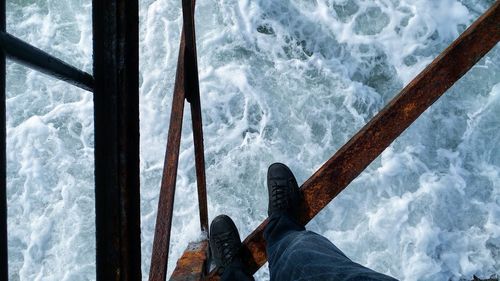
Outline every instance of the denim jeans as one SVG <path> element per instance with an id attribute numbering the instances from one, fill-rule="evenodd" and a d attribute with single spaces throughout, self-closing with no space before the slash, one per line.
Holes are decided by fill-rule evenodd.
<path id="1" fill-rule="evenodd" d="M 376 272 L 352 261 L 326 238 L 307 230 L 284 212 L 283 214 L 273 214 L 264 232 L 264 237 L 267 243 L 266 249 L 269 263 L 270 277 L 271 281 L 283 281 L 287 280 L 302 281 L 322 280 L 348 281 L 346 280 L 355 281 L 367 280 L 374 281 L 394 281 L 395 279 L 386 275 Z M 221 279 L 222 281 L 231 280 L 243 281 L 254 280 L 252 276 L 246 272 L 241 261 L 235 260 L 224 272 Z"/>

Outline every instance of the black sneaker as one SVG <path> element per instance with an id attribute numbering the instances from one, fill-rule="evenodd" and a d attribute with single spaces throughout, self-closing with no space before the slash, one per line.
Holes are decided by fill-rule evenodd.
<path id="1" fill-rule="evenodd" d="M 210 226 L 210 234 L 209 241 L 213 259 L 216 265 L 216 266 L 224 268 L 230 264 L 238 254 L 242 244 L 240 238 L 238 231 L 234 223 L 228 215 L 220 215 L 214 218 Z"/>
<path id="2" fill-rule="evenodd" d="M 300 193 L 298 185 L 294 176 L 290 169 L 285 165 L 281 163 L 274 163 L 269 167 L 267 176 L 268 194 L 269 198 L 268 213 L 270 217 L 273 213 L 282 212 L 286 212 L 294 218 L 297 218 L 298 214 L 298 207 L 300 203 Z"/>

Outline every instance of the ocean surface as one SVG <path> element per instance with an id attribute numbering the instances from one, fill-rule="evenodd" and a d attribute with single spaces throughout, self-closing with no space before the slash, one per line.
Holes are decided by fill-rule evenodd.
<path id="1" fill-rule="evenodd" d="M 332 155 L 468 26 L 495 1 L 488 0 L 198 0 L 196 11 L 197 38 L 210 219 L 222 213 L 232 216 L 244 238 L 267 216 L 266 170 L 269 164 L 279 161 L 289 165 L 301 184 Z M 306 227 L 326 236 L 355 261 L 403 280 L 470 280 L 474 274 L 484 278 L 500 272 L 500 50 L 498 45 L 412 125 L 339 196 Z M 93 125 L 92 94 L 10 62 L 7 66 L 7 116 L 9 280 L 95 280 Z M 179 0 L 140 0 L 141 227 L 143 280 L 147 280 L 169 120 L 182 16 Z M 92 72 L 91 0 L 7 0 L 7 28 L 10 33 L 88 72 Z M 182 138 L 169 265 L 169 274 L 189 241 L 200 239 L 194 167 L 194 155 L 189 113 L 187 107 Z M 267 265 L 256 274 L 258 280 L 269 280 Z"/>

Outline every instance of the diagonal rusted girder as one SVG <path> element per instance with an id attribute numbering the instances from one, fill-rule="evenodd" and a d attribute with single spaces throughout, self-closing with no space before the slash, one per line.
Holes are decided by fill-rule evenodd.
<path id="1" fill-rule="evenodd" d="M 166 277 L 173 211 L 180 145 L 185 98 L 191 103 L 191 108 L 196 168 L 201 230 L 208 231 L 208 223 L 203 143 L 202 121 L 200 104 L 198 70 L 197 66 L 194 21 L 194 12 L 195 0 L 182 0 L 183 16 L 184 22 L 181 37 L 172 105 L 166 152 L 159 199 L 149 278 L 150 281 L 163 281 Z"/>
<path id="2" fill-rule="evenodd" d="M 305 225 L 343 190 L 353 180 L 432 104 L 491 49 L 496 45 L 500 38 L 500 1 L 496 1 L 489 10 L 482 15 L 425 69 L 399 93 L 396 97 L 369 122 L 300 187 L 305 199 L 301 205 L 301 214 L 300 221 Z M 268 222 L 267 218 L 242 242 L 251 254 L 249 259 L 245 261 L 250 271 L 255 273 L 267 260 L 263 231 Z M 214 269 L 209 276 L 209 280 L 217 280 L 219 277 Z"/>
<path id="3" fill-rule="evenodd" d="M 184 107 L 185 91 L 183 86 L 184 82 L 184 57 L 185 47 L 184 32 L 182 32 L 179 53 L 172 106 L 165 159 L 157 212 L 157 216 L 149 276 L 149 281 L 164 281 L 166 277 L 168 258 L 175 192 L 175 188 L 178 164 Z"/>

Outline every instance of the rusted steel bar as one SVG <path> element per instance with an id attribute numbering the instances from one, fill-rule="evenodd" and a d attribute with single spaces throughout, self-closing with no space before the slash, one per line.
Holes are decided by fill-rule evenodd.
<path id="1" fill-rule="evenodd" d="M 500 38 L 500 1 L 496 1 L 492 7 L 477 20 L 456 40 L 410 83 L 383 109 L 331 158 L 300 187 L 305 199 L 301 205 L 301 223 L 305 224 L 309 221 L 343 190 L 414 121 L 491 49 L 496 45 Z M 262 235 L 267 222 L 267 219 L 243 241 L 251 254 L 251 259 L 245 261 L 252 272 L 257 271 L 266 261 L 265 242 Z M 217 274 L 214 270 L 210 276 L 209 280 L 218 280 Z"/>
<path id="2" fill-rule="evenodd" d="M 138 0 L 93 0 L 93 37 L 95 88 L 94 95 L 95 145 L 95 187 L 96 209 L 96 266 L 97 280 L 108 281 L 108 280 L 135 281 L 141 280 L 140 206 L 139 163 L 139 43 L 138 28 L 139 21 L 138 8 Z"/>
<path id="3" fill-rule="evenodd" d="M 200 242 L 194 242 L 190 243 L 185 251 L 181 257 L 177 262 L 177 264 L 171 277 L 169 280 L 172 281 L 200 281 L 204 279 L 207 269 L 208 244 L 208 240 L 204 240 Z"/>
<path id="4" fill-rule="evenodd" d="M 200 101 L 200 95 L 195 95 L 190 103 L 191 107 L 191 111 L 194 143 L 197 183 L 199 210 L 200 224 L 202 231 L 208 232 L 208 209 L 207 204 L 206 181 L 204 151 L 201 110 Z"/>
<path id="5" fill-rule="evenodd" d="M 184 27 L 186 38 L 186 66 L 185 71 L 186 99 L 191 103 L 191 111 L 193 134 L 195 154 L 195 160 L 197 180 L 197 184 L 199 208 L 200 224 L 203 231 L 208 231 L 208 213 L 206 189 L 206 180 L 203 139 L 202 118 L 200 100 L 199 80 L 198 73 L 195 29 L 194 16 L 194 0 L 182 0 L 183 8 Z"/>
<path id="6" fill-rule="evenodd" d="M 5 52 L 8 58 L 16 62 L 41 72 L 48 75 L 64 81 L 83 89 L 92 92 L 94 80 L 92 75 L 78 69 L 55 57 L 19 39 L 5 32 L 0 32 L 0 46 Z"/>
<path id="7" fill-rule="evenodd" d="M 194 0 L 182 0 L 184 23 L 181 35 L 175 85 L 167 147 L 158 211 L 149 280 L 165 280 L 167 269 L 175 190 L 183 115 L 184 107 L 184 101 L 189 92 L 190 97 L 195 155 L 201 229 L 208 231 L 208 222 L 204 157 L 202 125 L 199 92 L 199 87 L 194 28 Z"/>
<path id="8" fill-rule="evenodd" d="M 185 76 L 184 68 L 185 64 L 185 38 L 184 30 L 181 34 L 181 40 L 180 44 L 173 98 L 165 159 L 159 199 L 154 239 L 149 277 L 149 281 L 164 281 L 166 277 L 168 258 L 171 231 L 174 199 L 180 145 L 184 108 L 185 90 L 184 86 Z"/>
<path id="9" fill-rule="evenodd" d="M 6 192 L 7 194 L 6 175 L 6 98 L 5 93 L 6 87 L 5 83 L 6 79 L 5 54 L 0 48 L 0 280 L 8 280 L 8 248 L 7 225 L 7 199 Z M 6 25 L 5 0 L 0 0 L 0 32 L 5 32 Z"/>

